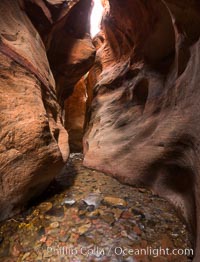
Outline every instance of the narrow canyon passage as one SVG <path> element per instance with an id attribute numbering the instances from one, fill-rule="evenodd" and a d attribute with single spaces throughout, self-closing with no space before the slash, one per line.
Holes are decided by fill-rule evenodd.
<path id="1" fill-rule="evenodd" d="M 186 262 L 191 261 L 193 251 L 191 245 L 190 238 L 185 225 L 181 222 L 172 206 L 164 199 L 143 188 L 133 188 L 129 186 L 121 184 L 114 179 L 100 172 L 85 168 L 82 164 L 83 156 L 77 153 L 71 155 L 61 175 L 59 175 L 51 185 L 45 194 L 38 200 L 39 202 L 23 212 L 23 213 L 8 220 L 0 226 L 0 261 L 21 261 L 70 262 L 109 261 L 116 262 L 125 261 L 129 262 L 142 261 L 146 262 L 151 261 L 163 262 L 168 261 Z M 174 255 L 170 254 L 175 251 L 180 253 Z"/>
<path id="2" fill-rule="evenodd" d="M 34 262 L 123 261 L 141 262 L 188 261 L 199 262 L 200 252 L 200 112 L 200 4 L 197 0 L 149 0 L 0 0 L 0 262 Z"/>

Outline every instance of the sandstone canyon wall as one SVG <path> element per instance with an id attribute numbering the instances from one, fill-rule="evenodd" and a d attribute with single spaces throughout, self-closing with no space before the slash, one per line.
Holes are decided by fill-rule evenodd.
<path id="1" fill-rule="evenodd" d="M 25 1 L 24 5 L 25 9 L 31 20 L 43 39 L 52 71 L 56 82 L 56 90 L 59 103 L 65 112 L 64 120 L 65 124 L 64 125 L 67 129 L 69 133 L 69 141 L 71 150 L 78 152 L 82 150 L 82 140 L 84 129 L 84 124 L 86 111 L 87 91 L 85 90 L 84 83 L 81 79 L 89 70 L 93 66 L 95 58 L 96 50 L 92 42 L 90 35 L 90 16 L 92 4 L 91 0 L 71 1 L 46 1 L 48 2 L 33 0 L 35 1 Z M 74 104 L 75 98 L 77 100 Z"/>
<path id="2" fill-rule="evenodd" d="M 56 174 L 62 168 L 63 160 L 66 161 L 68 156 L 68 135 L 62 124 L 61 110 L 56 97 L 55 82 L 51 72 L 44 45 L 38 33 L 33 26 L 25 13 L 20 7 L 17 1 L 10 1 L 1 1 L 0 6 L 0 31 L 1 35 L 0 44 L 0 109 L 1 113 L 0 128 L 0 212 L 0 218 L 3 219 L 15 213 L 20 205 L 24 204 L 27 200 L 43 191 Z"/>
<path id="3" fill-rule="evenodd" d="M 27 203 L 29 199 L 38 195 L 44 190 L 56 175 L 58 175 L 69 155 L 68 136 L 64 122 L 63 112 L 65 99 L 73 90 L 75 83 L 92 67 L 95 56 L 95 50 L 89 35 L 89 14 L 91 10 L 91 0 L 74 1 L 12 0 L 2 0 L 0 4 L 0 220 L 7 218 L 18 212 L 20 207 Z"/>
<path id="4" fill-rule="evenodd" d="M 104 171 L 126 183 L 134 185 L 144 185 L 152 189 L 160 195 L 169 199 L 185 217 L 191 230 L 196 238 L 197 251 L 195 261 L 198 261 L 200 246 L 200 219 L 199 215 L 200 205 L 200 165 L 199 148 L 200 138 L 200 114 L 199 108 L 200 86 L 200 1 L 174 0 L 165 0 L 161 1 L 153 0 L 144 1 L 138 0 L 109 0 L 104 2 L 106 9 L 102 23 L 103 31 L 93 40 L 98 47 L 96 61 L 90 73 L 94 86 L 94 97 L 91 109 L 91 119 L 84 140 L 84 164 L 89 167 Z"/>
<path id="5" fill-rule="evenodd" d="M 194 236 L 197 249 L 195 262 L 200 255 L 199 213 L 200 207 L 200 161 L 199 157 L 200 133 L 200 115 L 199 111 L 200 83 L 200 4 L 198 0 L 102 0 L 105 10 L 102 25 L 102 30 L 92 41 L 89 34 L 89 17 L 91 10 L 91 0 L 30 0 L 1 0 L 0 5 L 0 219 L 4 219 L 17 212 L 19 208 L 31 198 L 41 193 L 60 171 L 69 154 L 67 128 L 70 134 L 70 142 L 77 151 L 81 148 L 81 141 L 85 125 L 87 129 L 84 138 L 84 165 L 109 173 L 124 183 L 147 186 L 171 201 L 184 216 Z M 82 78 L 89 71 L 87 81 Z"/>
<path id="6" fill-rule="evenodd" d="M 82 141 L 84 133 L 85 127 L 85 120 L 87 113 L 87 108 L 88 108 L 87 104 L 88 96 L 87 87 L 85 79 L 85 77 L 83 77 L 75 86 L 73 92 L 65 101 L 65 126 L 68 131 L 69 137 L 70 152 L 81 152 L 82 150 Z"/>

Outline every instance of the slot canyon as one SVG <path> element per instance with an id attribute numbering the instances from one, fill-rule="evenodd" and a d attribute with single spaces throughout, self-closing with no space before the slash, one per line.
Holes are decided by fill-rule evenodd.
<path id="1" fill-rule="evenodd" d="M 200 89 L 200 2 L 195 0 L 34 0 L 0 0 L 0 261 L 5 262 L 26 261 L 35 262 L 72 262 L 87 261 L 135 262 L 200 261 L 200 123 L 199 95 Z"/>

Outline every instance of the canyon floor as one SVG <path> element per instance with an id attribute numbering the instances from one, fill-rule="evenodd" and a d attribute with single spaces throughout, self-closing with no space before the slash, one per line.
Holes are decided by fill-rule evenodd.
<path id="1" fill-rule="evenodd" d="M 81 261 L 120 261 L 139 262 L 158 261 L 156 262 L 173 261 L 182 262 L 187 261 L 191 261 L 192 256 L 177 256 L 160 254 L 157 256 L 156 250 L 160 248 L 178 249 L 191 248 L 190 236 L 185 225 L 179 218 L 173 207 L 165 200 L 159 197 L 149 190 L 141 188 L 134 188 L 127 185 L 123 185 L 113 178 L 102 173 L 85 168 L 82 164 L 82 154 L 71 154 L 68 162 L 61 175 L 56 178 L 45 193 L 27 209 L 19 215 L 0 224 L 0 261 L 5 262 L 26 261 L 36 262 Z M 148 254 L 143 253 L 139 254 L 136 250 L 147 250 Z"/>

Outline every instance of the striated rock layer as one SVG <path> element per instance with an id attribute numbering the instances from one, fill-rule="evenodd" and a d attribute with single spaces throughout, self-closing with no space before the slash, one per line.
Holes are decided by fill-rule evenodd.
<path id="1" fill-rule="evenodd" d="M 200 254 L 200 219 L 199 215 L 200 205 L 200 160 L 199 156 L 200 144 L 200 114 L 199 108 L 200 86 L 200 5 L 198 0 L 189 1 L 185 0 L 165 0 L 161 1 L 153 0 L 146 1 L 136 0 L 109 0 L 109 3 L 105 1 L 106 9 L 102 25 L 103 33 L 97 35 L 94 41 L 98 47 L 95 65 L 90 73 L 92 84 L 96 83 L 91 111 L 91 118 L 87 132 L 84 138 L 84 164 L 89 167 L 104 171 L 111 174 L 122 182 L 134 185 L 145 185 L 171 201 L 181 212 L 187 221 L 190 228 L 193 233 L 197 249 L 194 261 L 198 261 Z"/>

